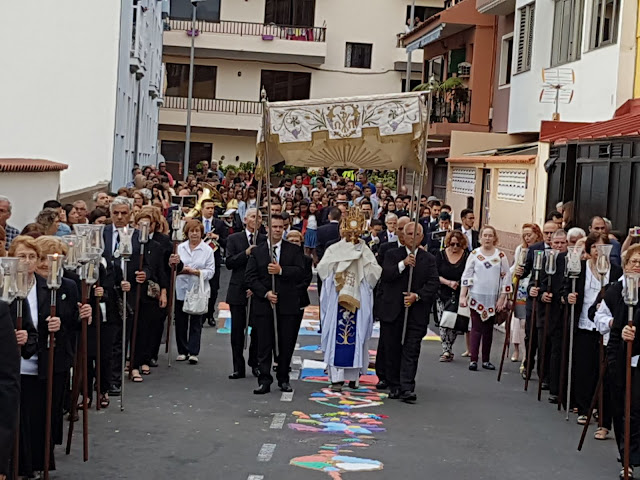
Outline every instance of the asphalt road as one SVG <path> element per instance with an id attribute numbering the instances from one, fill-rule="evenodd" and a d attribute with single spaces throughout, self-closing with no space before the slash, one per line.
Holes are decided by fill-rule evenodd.
<path id="1" fill-rule="evenodd" d="M 324 398 L 322 384 L 299 380 L 291 382 L 295 391 L 289 402 L 277 388 L 264 397 L 251 394 L 257 383 L 253 377 L 233 381 L 226 378 L 231 371 L 229 337 L 205 326 L 199 365 L 193 366 L 181 362 L 168 369 L 166 355 L 161 355 L 161 365 L 141 384 L 126 383 L 125 412 L 120 412 L 117 397 L 108 409 L 90 414 L 90 461 L 83 464 L 80 439 L 81 423 L 77 425 L 72 454 L 67 457 L 59 446 L 56 450 L 58 469 L 51 477 L 68 480 L 103 479 L 236 479 L 241 480 L 348 479 L 507 479 L 590 479 L 617 478 L 618 467 L 614 441 L 595 442 L 592 429 L 582 453 L 575 451 L 581 430 L 573 416 L 570 423 L 547 402 L 536 402 L 537 382 L 533 380 L 526 394 L 515 363 L 508 363 L 502 382 L 497 383 L 495 372 L 470 372 L 460 355 L 465 342 L 460 338 L 454 349 L 458 357 L 451 363 L 439 363 L 440 343 L 433 341 L 423 341 L 417 388 L 418 401 L 414 406 L 376 396 L 365 389 L 343 398 Z M 497 364 L 503 336 L 495 335 L 492 360 Z M 318 344 L 320 337 L 299 336 L 300 347 Z M 322 359 L 320 354 L 313 351 L 295 351 L 303 359 Z M 339 401 L 347 402 L 339 409 L 334 405 Z M 229 275 L 223 271 L 222 285 Z M 224 287 L 218 299 L 225 299 Z"/>

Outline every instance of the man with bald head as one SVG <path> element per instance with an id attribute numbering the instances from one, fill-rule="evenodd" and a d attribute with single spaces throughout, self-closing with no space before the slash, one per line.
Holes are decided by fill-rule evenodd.
<path id="1" fill-rule="evenodd" d="M 434 256 L 419 247 L 424 237 L 423 226 L 408 221 L 403 227 L 401 237 L 402 246 L 387 252 L 384 258 L 382 278 L 383 294 L 383 315 L 381 321 L 381 334 L 385 336 L 384 348 L 385 354 L 385 377 L 390 390 L 389 398 L 400 399 L 407 403 L 413 403 L 418 399 L 415 390 L 415 380 L 422 339 L 427 332 L 429 315 L 439 287 L 439 278 Z M 405 310 L 409 310 L 405 329 Z M 412 268 L 413 274 L 409 286 L 409 276 Z"/>

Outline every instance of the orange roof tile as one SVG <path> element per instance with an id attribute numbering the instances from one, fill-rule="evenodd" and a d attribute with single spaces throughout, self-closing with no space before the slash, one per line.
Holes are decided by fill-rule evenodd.
<path id="1" fill-rule="evenodd" d="M 0 158 L 0 172 L 48 172 L 61 171 L 67 169 L 69 165 L 48 160 L 40 159 L 14 158 Z"/>

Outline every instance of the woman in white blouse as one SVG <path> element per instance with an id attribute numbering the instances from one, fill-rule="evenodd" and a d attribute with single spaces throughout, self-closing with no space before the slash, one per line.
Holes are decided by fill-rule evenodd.
<path id="1" fill-rule="evenodd" d="M 203 242 L 204 228 L 201 222 L 197 220 L 188 220 L 184 227 L 183 231 L 187 240 L 179 245 L 176 253 L 170 256 L 170 265 L 177 265 L 178 276 L 176 281 L 175 332 L 178 352 L 177 361 L 189 360 L 190 364 L 197 364 L 200 348 L 202 325 L 202 315 L 189 315 L 183 311 L 184 300 L 188 291 L 203 277 L 204 282 L 205 296 L 209 291 L 209 280 L 214 277 L 215 269 L 214 251 L 210 246 Z"/>
<path id="2" fill-rule="evenodd" d="M 471 333 L 470 346 L 471 354 L 469 370 L 476 371 L 478 367 L 479 349 L 482 341 L 482 367 L 489 370 L 495 370 L 495 366 L 490 361 L 490 356 L 495 315 L 506 307 L 508 294 L 512 288 L 508 262 L 505 254 L 495 247 L 498 242 L 497 232 L 493 227 L 486 225 L 479 232 L 481 247 L 472 251 L 467 260 L 465 270 L 462 277 L 462 285 L 460 297 L 460 307 L 470 306 L 471 319 Z"/>

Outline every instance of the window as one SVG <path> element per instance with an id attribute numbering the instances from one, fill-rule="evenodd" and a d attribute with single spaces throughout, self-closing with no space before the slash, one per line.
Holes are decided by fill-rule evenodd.
<path id="1" fill-rule="evenodd" d="M 553 30 L 551 66 L 556 66 L 579 59 L 581 54 L 582 29 L 583 9 L 583 0 L 555 0 L 555 8 Z"/>
<path id="2" fill-rule="evenodd" d="M 196 11 L 196 18 L 199 20 L 203 20 L 215 22 L 220 21 L 220 0 L 208 0 L 206 1 L 199 2 Z M 192 4 L 190 0 L 171 0 L 170 5 L 170 18 L 181 20 L 192 20 Z"/>
<path id="3" fill-rule="evenodd" d="M 458 194 L 469 196 L 475 195 L 476 172 L 476 168 L 470 168 L 452 167 L 452 192 Z"/>
<path id="4" fill-rule="evenodd" d="M 183 169 L 185 141 L 174 141 L 162 140 L 161 147 L 161 153 L 165 159 L 168 169 L 174 178 L 183 176 Z M 201 143 L 192 141 L 190 145 L 190 153 L 189 170 L 194 171 L 196 166 L 202 161 L 211 161 L 212 157 L 213 149 L 212 143 Z"/>
<path id="5" fill-rule="evenodd" d="M 462 49 L 457 49 L 449 51 L 448 66 L 448 72 L 450 78 L 454 73 L 458 74 L 458 67 L 460 63 L 465 62 L 466 58 L 466 48 L 460 48 Z"/>
<path id="6" fill-rule="evenodd" d="M 217 67 L 213 66 L 194 65 L 193 98 L 215 99 L 216 81 Z M 167 81 L 166 96 L 188 97 L 189 64 L 178 64 L 166 63 Z"/>
<path id="7" fill-rule="evenodd" d="M 268 100 L 272 102 L 277 101 L 304 100 L 310 98 L 310 88 L 311 74 L 307 73 L 282 71 L 262 70 L 261 75 L 261 84 L 266 90 Z"/>
<path id="8" fill-rule="evenodd" d="M 447 183 L 448 166 L 445 159 L 437 159 L 433 169 L 433 183 L 432 194 L 440 199 L 445 199 L 446 195 Z"/>
<path id="9" fill-rule="evenodd" d="M 521 202 L 525 200 L 525 196 L 527 188 L 527 169 L 500 169 L 498 172 L 498 179 L 497 198 L 502 200 L 517 201 Z"/>
<path id="10" fill-rule="evenodd" d="M 534 19 L 534 10 L 535 4 L 531 3 L 523 7 L 518 10 L 518 45 L 516 73 L 519 73 L 527 71 L 531 69 L 531 65 L 533 41 Z"/>
<path id="11" fill-rule="evenodd" d="M 617 39 L 618 20 L 620 7 L 620 2 L 617 0 L 593 0 L 593 5 L 590 40 L 590 48 L 594 49 L 604 45 L 616 43 Z"/>
<path id="12" fill-rule="evenodd" d="M 265 7 L 265 24 L 273 23 L 279 25 L 313 27 L 315 18 L 315 0 L 266 0 Z"/>
<path id="13" fill-rule="evenodd" d="M 510 85 L 511 81 L 514 39 L 513 32 L 502 37 L 502 42 L 500 58 L 499 86 L 505 86 Z"/>
<path id="14" fill-rule="evenodd" d="M 346 43 L 345 67 L 352 68 L 364 68 L 369 69 L 371 68 L 372 44 L 350 43 Z"/>
<path id="15" fill-rule="evenodd" d="M 413 89 L 422 83 L 421 80 L 417 80 L 411 79 L 410 82 L 410 90 L 408 91 L 413 91 Z M 406 78 L 402 78 L 402 83 L 401 90 L 402 92 L 406 92 Z"/>
<path id="16" fill-rule="evenodd" d="M 429 72 L 427 79 L 433 75 L 438 82 L 442 82 L 444 80 L 443 75 L 443 60 L 444 62 L 443 56 L 439 56 L 427 61 L 429 66 L 424 70 Z"/>
<path id="17" fill-rule="evenodd" d="M 442 8 L 435 7 L 417 6 L 416 4 L 414 13 L 415 13 L 416 22 L 421 22 L 442 11 Z M 406 20 L 409 21 L 411 17 L 411 5 L 407 5 Z M 409 25 L 409 23 L 406 24 Z"/>

